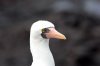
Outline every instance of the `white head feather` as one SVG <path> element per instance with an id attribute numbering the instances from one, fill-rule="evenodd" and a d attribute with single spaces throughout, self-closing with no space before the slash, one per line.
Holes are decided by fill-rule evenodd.
<path id="1" fill-rule="evenodd" d="M 32 24 L 31 31 L 30 33 L 32 37 L 33 36 L 38 38 L 39 37 L 40 38 L 42 36 L 40 36 L 42 32 L 41 30 L 44 28 L 53 27 L 55 27 L 54 24 L 48 21 L 44 20 L 40 20 Z"/>
<path id="2" fill-rule="evenodd" d="M 53 57 L 51 52 L 49 48 L 49 39 L 45 39 L 41 37 L 41 29 L 50 27 L 54 27 L 54 26 L 51 22 L 43 20 L 40 20 L 34 23 L 33 24 L 31 28 L 30 37 L 30 47 L 33 58 L 33 61 L 32 66 L 55 66 Z"/>
<path id="3" fill-rule="evenodd" d="M 44 20 L 40 20 L 34 23 L 33 24 L 31 28 L 31 33 L 33 31 L 37 31 L 43 29 L 43 28 L 54 27 L 54 24 L 48 21 Z"/>

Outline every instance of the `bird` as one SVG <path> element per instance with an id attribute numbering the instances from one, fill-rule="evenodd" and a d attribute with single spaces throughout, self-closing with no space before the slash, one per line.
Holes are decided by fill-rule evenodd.
<path id="1" fill-rule="evenodd" d="M 31 65 L 32 66 L 55 66 L 55 62 L 52 54 L 50 50 L 49 43 L 49 41 L 51 38 L 56 39 L 61 39 L 65 40 L 66 39 L 65 35 L 64 35 L 56 30 L 54 24 L 52 22 L 45 20 L 39 20 L 35 22 L 34 22 L 31 27 L 30 32 L 30 49 L 32 56 L 33 61 Z"/>

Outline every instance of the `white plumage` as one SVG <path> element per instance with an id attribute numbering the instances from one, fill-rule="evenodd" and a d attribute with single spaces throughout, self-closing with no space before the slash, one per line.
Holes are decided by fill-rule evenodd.
<path id="1" fill-rule="evenodd" d="M 49 39 L 46 39 L 41 36 L 41 32 L 42 34 L 41 30 L 44 28 L 53 27 L 54 29 L 54 26 L 51 22 L 43 20 L 40 20 L 36 22 L 32 24 L 32 26 L 30 32 L 30 49 L 33 57 L 33 61 L 31 66 L 55 66 L 55 65 L 54 61 L 53 56 L 49 48 Z"/>

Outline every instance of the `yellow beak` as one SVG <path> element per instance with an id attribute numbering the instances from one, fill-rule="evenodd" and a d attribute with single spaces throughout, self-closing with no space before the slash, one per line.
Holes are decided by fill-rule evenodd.
<path id="1" fill-rule="evenodd" d="M 49 38 L 53 38 L 60 39 L 64 39 L 65 41 L 66 37 L 64 35 L 59 32 L 54 28 L 49 28 L 50 32 L 49 30 L 49 33 L 46 33 L 46 37 Z"/>

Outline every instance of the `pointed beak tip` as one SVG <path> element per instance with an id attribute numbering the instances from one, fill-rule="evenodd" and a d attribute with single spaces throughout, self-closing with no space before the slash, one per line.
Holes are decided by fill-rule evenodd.
<path id="1" fill-rule="evenodd" d="M 66 37 L 63 39 L 66 40 Z"/>
<path id="2" fill-rule="evenodd" d="M 63 40 L 66 40 L 66 37 L 64 35 Z"/>
<path id="3" fill-rule="evenodd" d="M 64 36 L 62 33 L 58 39 L 66 40 L 65 34 Z"/>

